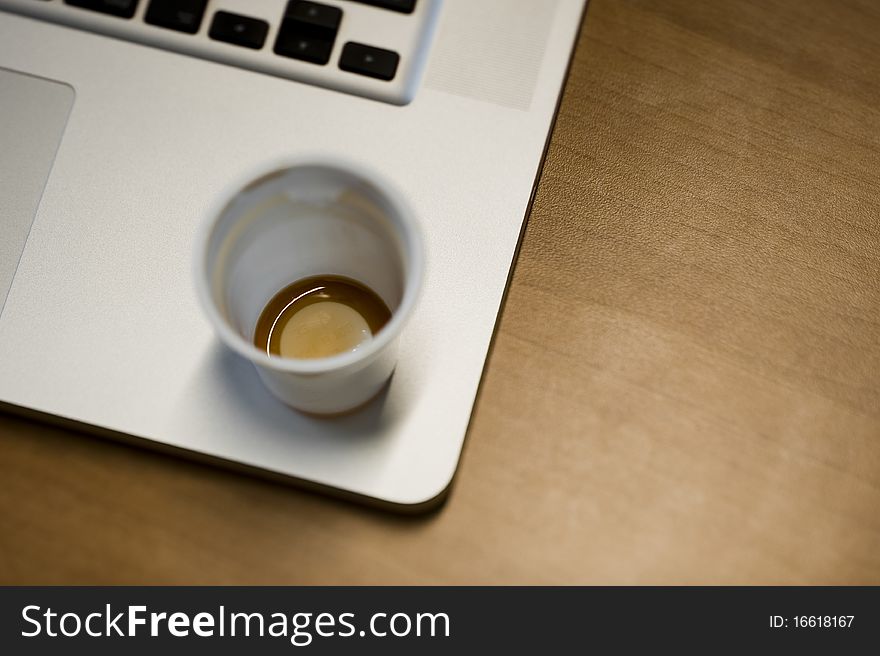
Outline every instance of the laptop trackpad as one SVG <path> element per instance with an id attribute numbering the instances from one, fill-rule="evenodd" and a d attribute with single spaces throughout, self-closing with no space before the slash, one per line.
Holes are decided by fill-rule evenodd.
<path id="1" fill-rule="evenodd" d="M 65 84 L 7 70 L 0 68 L 0 312 L 4 305 L 55 157 L 75 96 L 73 88 Z"/>

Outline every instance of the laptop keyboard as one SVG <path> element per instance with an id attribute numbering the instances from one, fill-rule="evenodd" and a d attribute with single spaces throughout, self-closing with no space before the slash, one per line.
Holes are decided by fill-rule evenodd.
<path id="1" fill-rule="evenodd" d="M 339 0 L 318 3 L 310 0 L 0 0 L 0 9 L 93 32 L 227 64 L 399 105 L 411 102 L 417 88 L 441 0 Z"/>

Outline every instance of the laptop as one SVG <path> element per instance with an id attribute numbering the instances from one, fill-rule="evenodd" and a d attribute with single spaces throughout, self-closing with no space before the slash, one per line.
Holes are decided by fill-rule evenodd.
<path id="1" fill-rule="evenodd" d="M 442 502 L 454 477 L 491 340 L 585 7 L 580 0 L 0 0 L 0 408 L 97 434 L 400 511 L 421 511 Z M 310 156 L 340 157 L 392 181 L 414 209 L 425 231 L 427 263 L 424 291 L 402 338 L 398 366 L 386 390 L 365 408 L 348 416 L 324 419 L 299 414 L 265 392 L 252 366 L 221 346 L 199 307 L 191 275 L 195 227 L 234 180 L 268 162 Z"/>

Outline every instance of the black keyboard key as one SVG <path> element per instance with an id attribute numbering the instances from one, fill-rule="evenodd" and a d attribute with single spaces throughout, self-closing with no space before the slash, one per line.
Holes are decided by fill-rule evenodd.
<path id="1" fill-rule="evenodd" d="M 329 60 L 342 17 L 342 10 L 336 7 L 302 0 L 292 0 L 287 6 L 274 47 L 274 52 L 280 55 L 322 65 L 326 64 Z"/>
<path id="2" fill-rule="evenodd" d="M 138 0 L 65 0 L 66 4 L 76 7 L 83 8 L 124 18 L 131 18 L 134 14 L 137 8 Z"/>
<path id="3" fill-rule="evenodd" d="M 413 12 L 416 4 L 416 0 L 353 0 L 353 1 L 381 8 L 409 14 Z"/>
<path id="4" fill-rule="evenodd" d="M 276 54 L 305 61 L 316 64 L 324 65 L 329 61 L 332 50 L 333 43 L 329 41 L 290 34 L 279 33 L 274 50 Z"/>
<path id="5" fill-rule="evenodd" d="M 263 47 L 268 30 L 268 23 L 262 20 L 222 11 L 217 11 L 214 16 L 209 32 L 210 38 L 216 40 L 253 49 L 259 49 Z"/>
<path id="6" fill-rule="evenodd" d="M 352 42 L 347 42 L 344 47 L 339 62 L 339 69 L 387 81 L 392 80 L 396 73 L 400 58 L 396 52 Z"/>
<path id="7" fill-rule="evenodd" d="M 146 23 L 169 29 L 192 34 L 198 32 L 208 0 L 152 0 L 148 8 L 144 19 Z"/>
<path id="8" fill-rule="evenodd" d="M 302 24 L 322 34 L 326 38 L 334 38 L 342 17 L 342 10 L 336 7 L 303 0 L 292 0 L 287 6 L 284 17 L 284 21 L 294 21 Z"/>

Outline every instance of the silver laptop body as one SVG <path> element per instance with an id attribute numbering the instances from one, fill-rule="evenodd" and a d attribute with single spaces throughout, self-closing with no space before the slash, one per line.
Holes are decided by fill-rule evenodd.
<path id="1" fill-rule="evenodd" d="M 169 3 L 158 0 L 0 0 L 0 401 L 5 409 L 70 424 L 94 432 L 403 510 L 426 508 L 443 497 L 456 470 L 477 389 L 586 0 L 426 0 L 291 2 L 284 0 L 217 0 Z M 194 230 L 220 192 L 262 163 L 313 154 L 351 160 L 392 181 L 414 207 L 425 229 L 428 263 L 424 293 L 402 340 L 399 364 L 386 393 L 357 414 L 330 420 L 302 416 L 266 394 L 250 364 L 223 350 L 196 303 L 191 273 Z"/>

